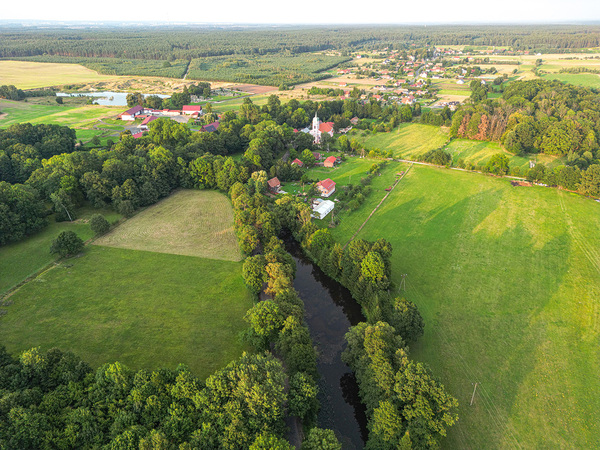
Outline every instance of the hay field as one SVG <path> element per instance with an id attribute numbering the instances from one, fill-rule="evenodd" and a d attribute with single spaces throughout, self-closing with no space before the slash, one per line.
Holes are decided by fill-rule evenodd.
<path id="1" fill-rule="evenodd" d="M 103 81 L 111 81 L 118 78 L 114 76 L 102 75 L 81 65 L 75 64 L 43 63 L 24 61 L 12 61 L 4 60 L 0 62 L 0 84 L 13 85 L 21 89 L 30 89 L 62 85 L 76 83 L 83 83 Z"/>
<path id="2" fill-rule="evenodd" d="M 212 191 L 181 190 L 141 212 L 94 242 L 95 245 L 191 256 L 230 261 L 239 261 L 241 257 L 233 224 L 233 210 L 226 195 Z"/>

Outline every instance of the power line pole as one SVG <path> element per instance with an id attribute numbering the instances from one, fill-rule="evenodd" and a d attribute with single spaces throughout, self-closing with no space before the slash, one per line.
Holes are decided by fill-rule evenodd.
<path id="1" fill-rule="evenodd" d="M 406 291 L 406 283 L 405 281 L 407 274 L 402 274 L 401 276 L 401 280 L 399 290 L 403 290 Z"/>
<path id="2" fill-rule="evenodd" d="M 472 406 L 474 399 L 475 394 L 478 383 L 476 381 L 475 385 L 471 400 L 470 405 L 471 406 Z"/>

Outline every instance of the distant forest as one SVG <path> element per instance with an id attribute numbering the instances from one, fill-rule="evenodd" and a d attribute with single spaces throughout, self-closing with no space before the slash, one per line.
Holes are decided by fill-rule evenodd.
<path id="1" fill-rule="evenodd" d="M 327 50 L 374 50 L 386 48 L 404 49 L 435 45 L 507 46 L 516 50 L 557 51 L 566 51 L 600 46 L 600 26 L 565 25 L 561 26 L 512 26 L 408 26 L 354 27 L 350 26 L 326 27 L 286 27 L 263 29 L 252 29 L 233 27 L 219 29 L 204 27 L 154 27 L 150 30 L 140 27 L 123 27 L 84 29 L 42 29 L 15 27 L 0 28 L 0 57 L 11 58 L 51 55 L 59 56 L 167 60 L 188 59 L 232 55 L 264 55 L 272 53 L 294 54 Z"/>

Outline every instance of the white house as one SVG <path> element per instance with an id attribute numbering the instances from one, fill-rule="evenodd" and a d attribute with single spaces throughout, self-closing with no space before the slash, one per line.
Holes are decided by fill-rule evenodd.
<path id="1" fill-rule="evenodd" d="M 318 219 L 322 219 L 328 215 L 334 208 L 335 205 L 333 201 L 329 200 L 324 200 L 319 202 L 317 206 L 313 208 L 313 213 L 311 216 Z"/>

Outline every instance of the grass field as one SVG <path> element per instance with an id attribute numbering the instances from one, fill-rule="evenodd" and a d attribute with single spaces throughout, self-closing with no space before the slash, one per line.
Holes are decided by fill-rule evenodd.
<path id="1" fill-rule="evenodd" d="M 600 75 L 596 74 L 588 73 L 573 74 L 567 73 L 549 73 L 541 75 L 543 79 L 550 80 L 558 80 L 564 83 L 568 83 L 581 86 L 593 88 L 600 88 Z"/>
<path id="2" fill-rule="evenodd" d="M 46 123 L 49 124 L 55 124 L 77 128 L 91 128 L 98 119 L 116 115 L 123 111 L 123 107 L 92 105 L 78 106 L 76 107 L 64 105 L 40 105 L 27 102 L 20 102 L 8 100 L 0 100 L 0 112 L 7 115 L 0 117 L 0 128 L 4 128 L 16 123 L 21 123 L 28 122 L 34 124 Z"/>
<path id="3" fill-rule="evenodd" d="M 227 196 L 214 191 L 181 190 L 141 212 L 93 243 L 97 245 L 201 257 L 239 262 L 241 255 L 233 226 L 233 211 Z"/>
<path id="4" fill-rule="evenodd" d="M 107 362 L 119 361 L 134 369 L 168 367 L 174 369 L 180 363 L 186 364 L 202 379 L 240 355 L 245 348 L 237 336 L 245 327 L 244 314 L 253 304 L 242 278 L 240 262 L 219 261 L 187 256 L 88 245 L 82 257 L 69 259 L 23 287 L 7 299 L 12 302 L 0 320 L 0 340 L 13 355 L 37 345 L 45 349 L 55 347 L 74 352 L 95 367 Z"/>
<path id="5" fill-rule="evenodd" d="M 99 210 L 91 208 L 80 208 L 77 213 L 78 219 L 74 222 L 55 222 L 52 215 L 49 225 L 38 233 L 18 242 L 0 247 L 0 295 L 4 292 L 38 271 L 56 259 L 55 255 L 50 255 L 50 245 L 60 232 L 70 230 L 74 232 L 85 241 L 94 236 L 87 222 L 91 214 L 100 213 L 111 222 L 116 222 L 121 216 L 111 210 Z"/>
<path id="6" fill-rule="evenodd" d="M 82 83 L 113 80 L 117 77 L 98 74 L 97 72 L 77 64 L 44 63 L 24 61 L 8 61 L 4 60 L 0 62 L 0 84 L 13 85 L 21 89 L 30 89 L 62 85 L 76 83 Z"/>
<path id="7" fill-rule="evenodd" d="M 387 238 L 394 247 L 392 279 L 398 286 L 401 274 L 408 273 L 406 296 L 418 305 L 426 324 L 425 337 L 411 350 L 414 357 L 429 364 L 460 403 L 460 419 L 443 443 L 443 448 L 598 448 L 600 444 L 600 380 L 598 376 L 600 327 L 598 302 L 600 289 L 600 205 L 577 195 L 542 187 L 514 188 L 505 180 L 473 174 L 415 165 L 357 237 L 368 239 Z M 343 225 L 332 231 L 339 242 L 345 242 L 356 229 Z M 469 406 L 475 383 L 479 383 L 473 406 Z"/>
<path id="8" fill-rule="evenodd" d="M 372 148 L 389 149 L 393 150 L 394 157 L 406 159 L 414 159 L 432 149 L 438 148 L 448 141 L 448 134 L 439 127 L 432 126 L 412 123 L 414 124 L 402 124 L 396 129 L 388 133 L 381 133 L 371 134 L 365 137 L 360 138 L 368 148 Z"/>

